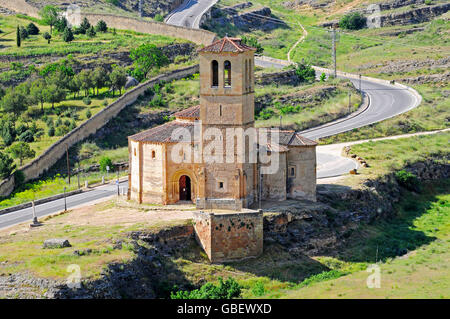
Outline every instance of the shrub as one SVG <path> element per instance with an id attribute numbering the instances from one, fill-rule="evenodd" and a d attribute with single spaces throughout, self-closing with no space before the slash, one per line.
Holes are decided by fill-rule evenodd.
<path id="1" fill-rule="evenodd" d="M 102 172 L 106 172 L 107 170 L 107 166 L 109 166 L 111 172 L 113 170 L 112 161 L 109 157 L 104 156 L 104 157 L 101 158 L 99 163 L 100 167 L 100 169 Z"/>
<path id="2" fill-rule="evenodd" d="M 296 67 L 295 72 L 300 82 L 313 82 L 315 79 L 315 71 L 310 65 L 302 63 L 300 63 L 297 65 L 297 69 Z"/>
<path id="3" fill-rule="evenodd" d="M 18 140 L 21 141 L 29 143 L 34 141 L 34 134 L 30 131 L 32 130 L 26 130 L 26 131 L 19 135 L 19 136 Z"/>
<path id="4" fill-rule="evenodd" d="M 22 27 L 20 27 L 20 38 L 23 40 L 27 39 L 29 36 L 29 34 L 26 28 Z"/>
<path id="5" fill-rule="evenodd" d="M 65 42 L 70 42 L 74 40 L 74 38 L 71 28 L 66 27 L 65 31 L 64 29 L 63 37 L 62 37 Z"/>
<path id="6" fill-rule="evenodd" d="M 106 0 L 106 2 L 116 6 L 120 5 L 119 4 L 119 0 Z"/>
<path id="7" fill-rule="evenodd" d="M 262 54 L 264 50 L 264 49 L 257 39 L 253 37 L 247 37 L 243 36 L 242 38 L 242 42 L 247 45 L 252 47 L 256 48 L 256 53 L 258 54 Z"/>
<path id="8" fill-rule="evenodd" d="M 80 160 L 82 160 L 90 158 L 99 154 L 100 150 L 100 149 L 95 143 L 91 143 L 87 142 L 83 144 L 82 145 L 78 154 Z"/>
<path id="9" fill-rule="evenodd" d="M 7 154 L 3 152 L 0 152 L 0 180 L 8 177 L 11 173 L 14 170 L 15 166 L 13 159 Z"/>
<path id="10" fill-rule="evenodd" d="M 251 291 L 253 294 L 254 295 L 258 297 L 263 296 L 265 294 L 265 290 L 264 283 L 260 280 L 255 283 L 256 284 L 252 287 Z"/>
<path id="11" fill-rule="evenodd" d="M 52 123 L 52 125 L 48 127 L 48 136 L 52 137 L 53 136 L 55 135 L 55 129 L 53 125 Z"/>
<path id="12" fill-rule="evenodd" d="M 98 22 L 96 26 L 96 31 L 99 32 L 107 32 L 107 25 L 105 21 L 102 20 L 98 21 Z"/>
<path id="13" fill-rule="evenodd" d="M 92 38 L 96 36 L 96 32 L 94 27 L 92 25 L 91 28 L 90 26 L 86 32 L 87 35 Z"/>
<path id="14" fill-rule="evenodd" d="M 39 33 L 39 28 L 33 23 L 29 23 L 26 28 L 27 31 L 29 35 L 38 35 Z"/>
<path id="15" fill-rule="evenodd" d="M 92 114 L 90 109 L 87 109 L 86 113 L 86 117 L 87 119 L 91 118 Z"/>
<path id="16" fill-rule="evenodd" d="M 402 186 L 409 190 L 414 191 L 418 190 L 418 183 L 417 176 L 413 174 L 410 172 L 404 170 L 400 170 L 395 173 L 395 177 L 398 183 Z"/>
<path id="17" fill-rule="evenodd" d="M 323 72 L 320 76 L 320 81 L 323 82 L 326 80 L 326 74 L 324 73 Z"/>
<path id="18" fill-rule="evenodd" d="M 14 182 L 16 187 L 21 185 L 23 184 L 25 180 L 25 176 L 23 172 L 24 171 L 18 170 L 17 169 L 14 173 Z"/>
<path id="19" fill-rule="evenodd" d="M 176 292 L 171 292 L 170 298 L 173 299 L 227 299 L 236 298 L 240 297 L 241 293 L 241 287 L 234 279 L 230 277 L 224 282 L 222 278 L 218 277 L 219 283 L 217 286 L 211 283 L 207 283 L 203 285 L 200 289 L 189 291 L 185 291 L 181 290 Z"/>
<path id="20" fill-rule="evenodd" d="M 426 0 L 423 2 L 427 5 L 431 5 L 432 4 L 432 0 Z"/>
<path id="21" fill-rule="evenodd" d="M 356 30 L 364 28 L 366 25 L 366 18 L 362 14 L 358 12 L 353 12 L 355 13 L 350 13 L 343 16 L 339 22 L 339 27 L 350 30 Z"/>
<path id="22" fill-rule="evenodd" d="M 55 130 L 55 135 L 58 136 L 62 136 L 70 132 L 70 130 L 68 126 L 66 125 L 59 125 L 61 126 L 57 126 Z"/>
<path id="23" fill-rule="evenodd" d="M 47 40 L 48 42 L 48 44 L 50 44 L 51 38 L 52 38 L 50 34 L 51 33 L 46 32 L 43 34 L 43 38 Z"/>
<path id="24" fill-rule="evenodd" d="M 90 105 L 92 102 L 90 98 L 89 97 L 85 97 L 84 99 L 83 97 L 83 103 L 86 105 Z"/>
<path id="25" fill-rule="evenodd" d="M 156 14 L 154 18 L 155 21 L 162 22 L 164 21 L 164 17 L 160 14 Z"/>

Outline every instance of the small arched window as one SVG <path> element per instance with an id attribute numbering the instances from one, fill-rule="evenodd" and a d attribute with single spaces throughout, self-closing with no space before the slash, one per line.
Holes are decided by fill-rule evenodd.
<path id="1" fill-rule="evenodd" d="M 210 84 L 214 87 L 217 87 L 219 85 L 218 76 L 218 62 L 215 60 L 213 60 L 211 64 L 211 70 L 212 80 L 212 84 Z"/>
<path id="2" fill-rule="evenodd" d="M 224 62 L 224 86 L 231 86 L 231 62 L 227 60 L 227 61 Z"/>
<path id="3" fill-rule="evenodd" d="M 156 157 L 156 153 L 153 149 L 152 151 L 152 159 L 155 159 Z"/>
<path id="4" fill-rule="evenodd" d="M 219 116 L 222 116 L 222 105 L 220 105 L 219 108 Z"/>

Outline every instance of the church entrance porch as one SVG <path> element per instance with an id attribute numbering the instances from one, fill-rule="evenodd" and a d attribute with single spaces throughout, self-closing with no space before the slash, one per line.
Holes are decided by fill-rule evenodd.
<path id="1" fill-rule="evenodd" d="M 186 175 L 182 175 L 179 180 L 179 200 L 182 201 L 191 201 L 191 182 L 190 178 Z"/>

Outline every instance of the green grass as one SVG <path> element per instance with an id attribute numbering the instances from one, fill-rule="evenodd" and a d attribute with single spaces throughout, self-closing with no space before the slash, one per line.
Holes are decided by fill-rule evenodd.
<path id="1" fill-rule="evenodd" d="M 16 45 L 16 26 L 26 26 L 30 21 L 19 16 L 0 16 L 0 28 L 4 33 L 0 34 L 0 55 L 21 56 L 59 55 L 78 54 L 94 54 L 100 52 L 116 52 L 119 50 L 129 50 L 144 43 L 151 43 L 158 46 L 162 46 L 174 43 L 187 42 L 183 40 L 179 40 L 167 36 L 146 34 L 141 33 L 118 30 L 115 36 L 110 29 L 107 33 L 97 33 L 96 37 L 90 38 L 86 35 L 75 35 L 75 40 L 69 43 L 64 42 L 56 30 L 53 31 L 52 39 L 50 45 L 42 36 L 43 32 L 50 32 L 50 27 L 45 25 L 39 24 L 40 34 L 31 36 L 27 39 L 23 40 L 20 49 Z"/>
<path id="2" fill-rule="evenodd" d="M 369 275 L 365 270 L 357 271 L 347 276 L 322 282 L 306 287 L 298 287 L 291 291 L 285 291 L 280 297 L 285 298 L 450 298 L 448 287 L 450 275 L 449 263 L 450 259 L 450 203 L 449 186 L 448 181 L 441 185 L 431 186 L 424 194 L 407 196 L 398 206 L 397 215 L 394 219 L 388 222 L 382 222 L 363 228 L 355 235 L 354 244 L 349 247 L 347 253 L 351 258 L 356 259 L 362 258 L 366 260 L 372 256 L 378 246 L 381 260 L 378 264 L 381 270 L 381 287 L 369 289 L 366 285 L 366 280 Z M 404 257 L 398 257 L 392 256 L 392 252 L 400 249 L 406 249 L 410 252 Z"/>
<path id="3" fill-rule="evenodd" d="M 276 245 L 266 244 L 263 255 L 255 259 L 221 265 L 210 265 L 201 259 L 202 253 L 194 251 L 184 257 L 176 260 L 177 265 L 193 284 L 208 281 L 215 282 L 218 276 L 226 277 L 232 276 L 244 287 L 243 298 L 433 298 L 449 298 L 448 289 L 450 271 L 448 266 L 450 259 L 450 183 L 448 179 L 422 184 L 421 193 L 411 193 L 404 191 L 400 202 L 395 204 L 387 219 L 379 219 L 368 225 L 362 225 L 352 232 L 345 245 L 331 251 L 329 255 L 305 256 L 301 254 L 291 254 Z M 366 143 L 352 146 L 352 151 L 367 160 L 372 166 L 361 171 L 361 182 L 377 178 L 399 169 L 410 163 L 438 157 L 443 159 L 448 153 L 447 146 L 450 132 L 432 135 Z M 382 272 L 381 289 L 370 289 L 366 287 L 367 267 L 375 262 L 376 257 Z M 403 256 L 408 251 L 408 257 Z"/>

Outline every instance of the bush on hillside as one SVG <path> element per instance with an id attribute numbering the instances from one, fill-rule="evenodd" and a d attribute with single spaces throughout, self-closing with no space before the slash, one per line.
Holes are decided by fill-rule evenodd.
<path id="1" fill-rule="evenodd" d="M 366 18 L 362 14 L 358 12 L 353 12 L 355 13 L 350 13 L 345 15 L 340 19 L 339 23 L 339 27 L 342 28 L 350 30 L 358 30 L 364 28 L 366 25 Z"/>
<path id="2" fill-rule="evenodd" d="M 236 281 L 236 280 L 230 277 L 225 281 L 219 276 L 219 283 L 217 286 L 211 283 L 207 283 L 203 285 L 200 289 L 189 291 L 182 291 L 172 292 L 170 298 L 173 299 L 227 299 L 236 298 L 240 297 L 241 293 L 241 287 Z"/>
<path id="3" fill-rule="evenodd" d="M 113 171 L 113 165 L 112 161 L 109 157 L 105 156 L 101 158 L 99 163 L 100 167 L 100 169 L 102 172 L 106 172 L 107 171 L 107 167 L 109 166 L 109 170 L 110 172 Z"/>

